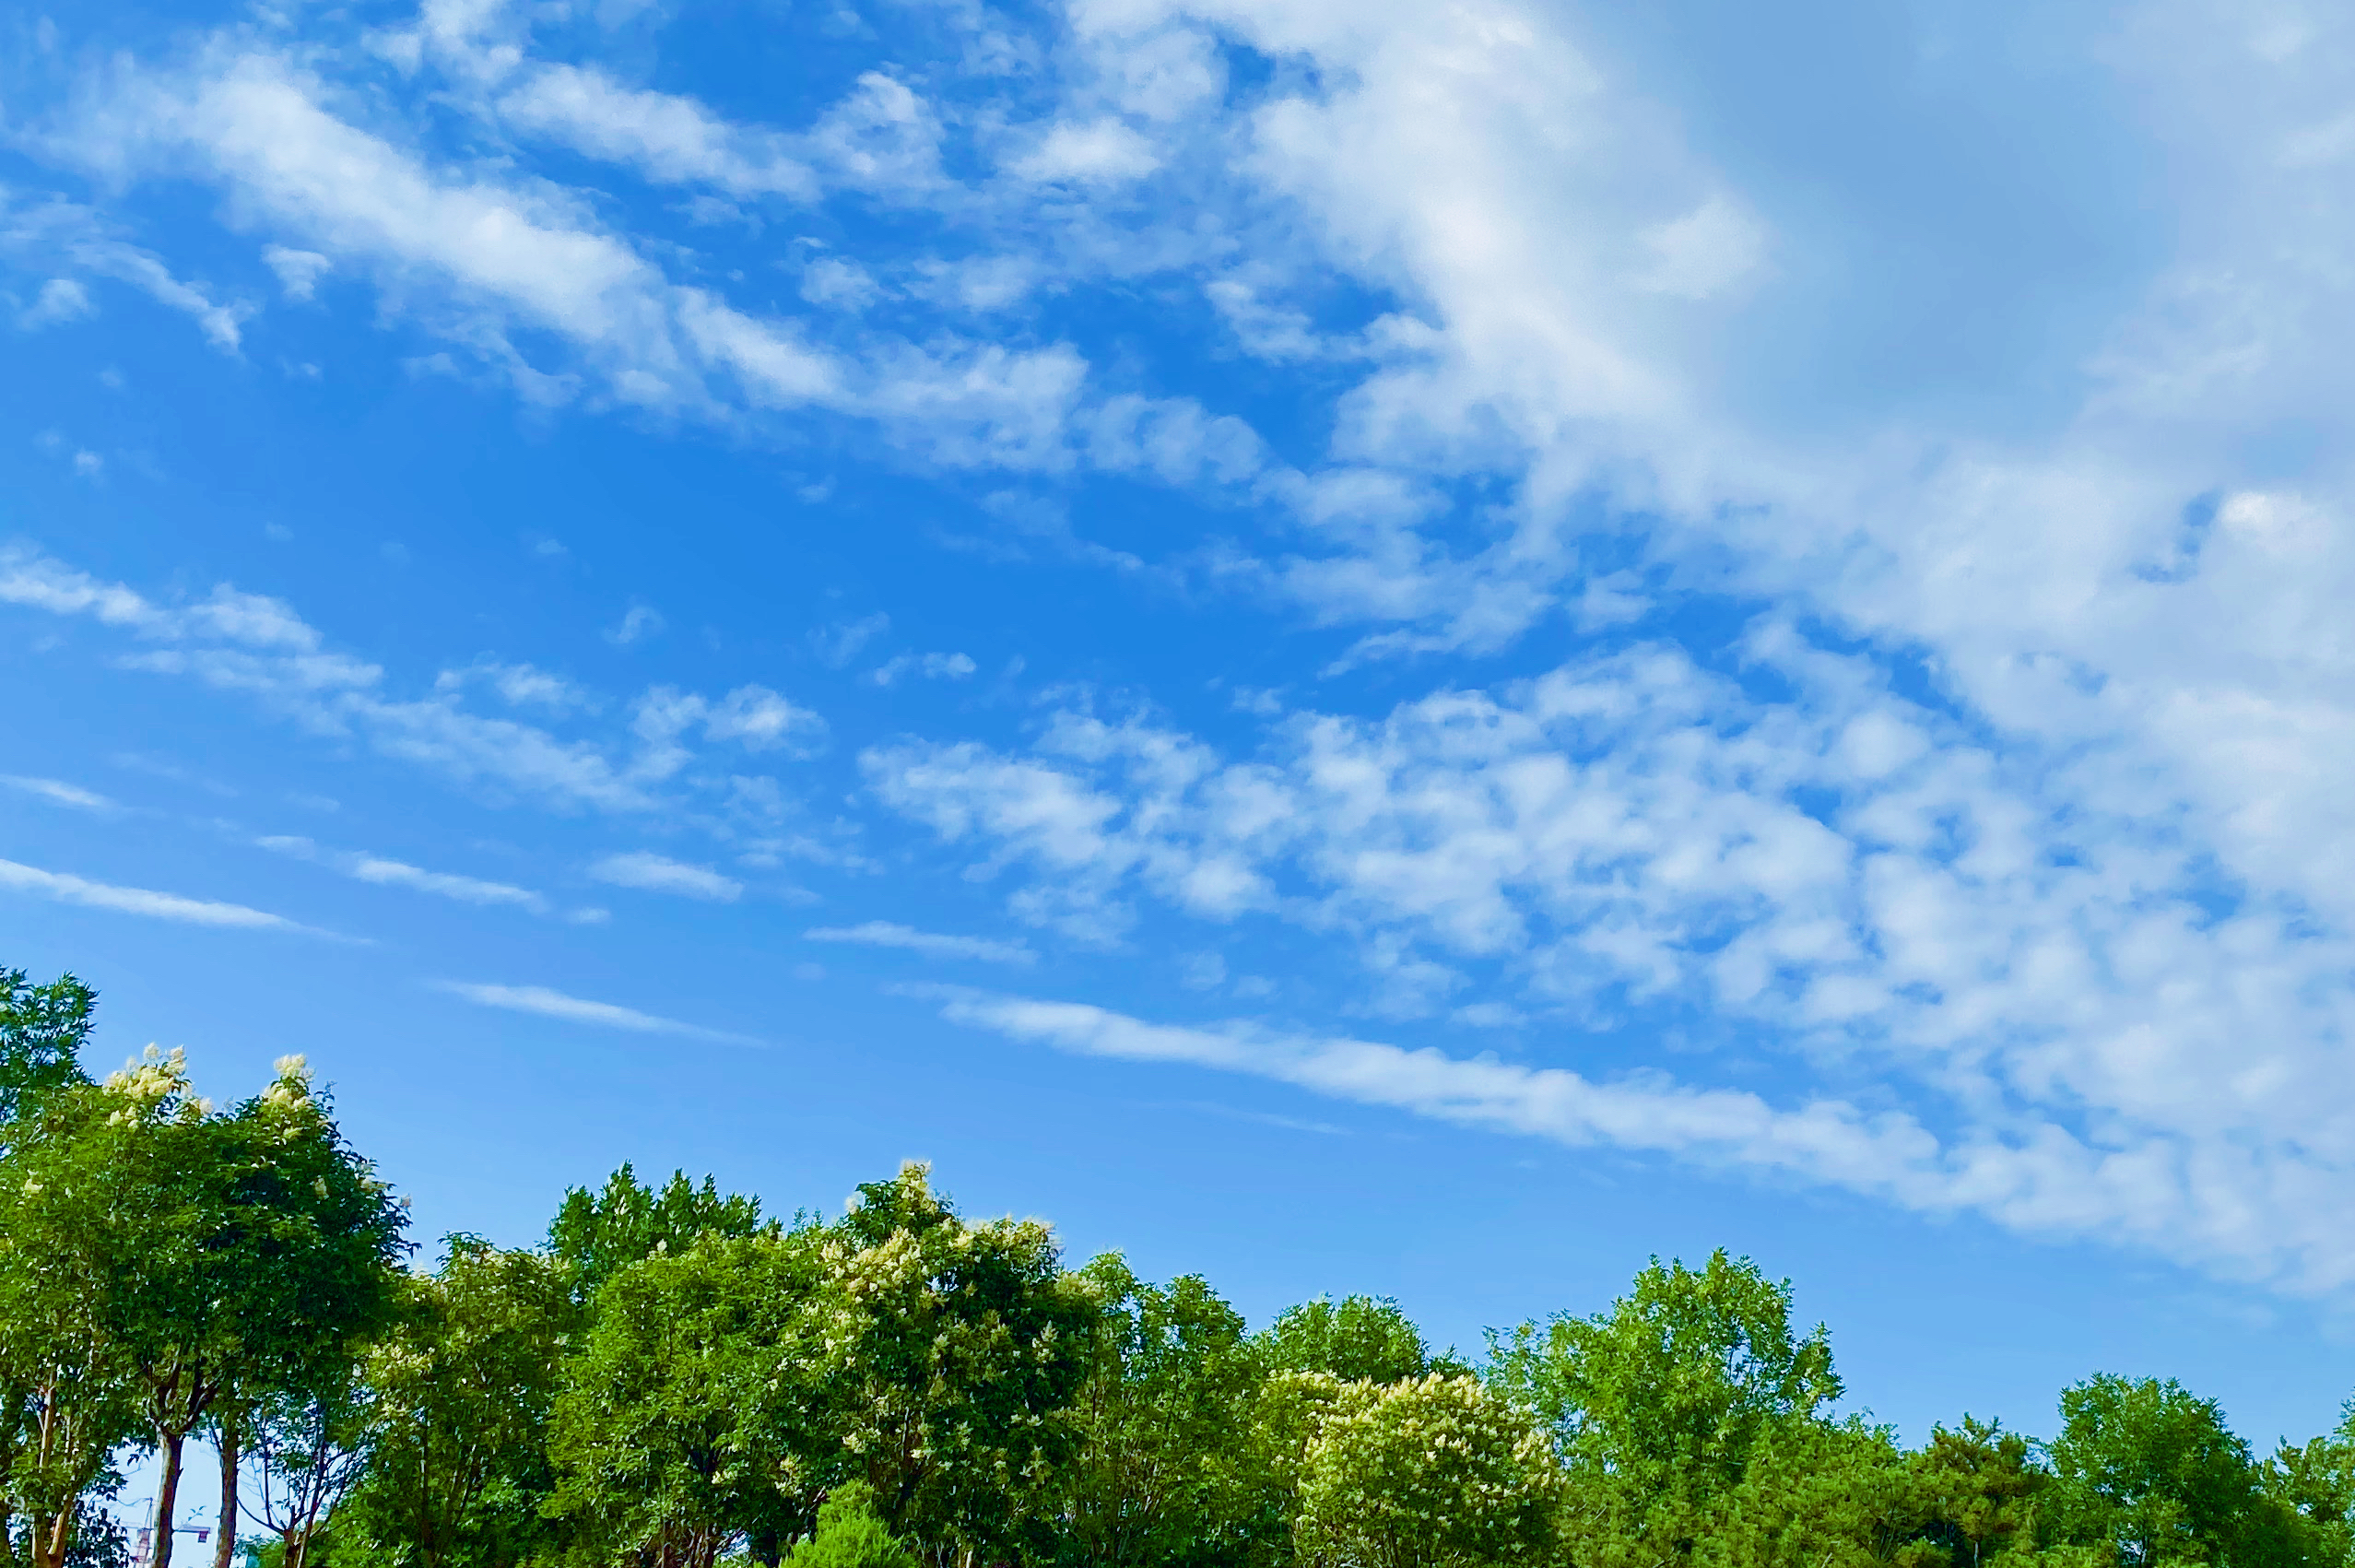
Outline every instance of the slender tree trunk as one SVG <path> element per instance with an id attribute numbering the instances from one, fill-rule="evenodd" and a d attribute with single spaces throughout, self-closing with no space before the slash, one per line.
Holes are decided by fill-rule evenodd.
<path id="1" fill-rule="evenodd" d="M 40 1530 L 33 1542 L 37 1568 L 63 1568 L 66 1554 L 72 1543 L 76 1511 L 70 1503 L 67 1507 L 45 1521 L 46 1528 Z"/>
<path id="2" fill-rule="evenodd" d="M 214 1554 L 213 1568 L 232 1568 L 239 1514 L 238 1491 L 241 1454 L 239 1419 L 233 1410 L 225 1409 L 219 1420 L 218 1443 L 220 1474 L 219 1533 Z"/>
<path id="3" fill-rule="evenodd" d="M 159 1447 L 162 1464 L 155 1511 L 156 1539 L 149 1568 L 170 1568 L 172 1552 L 177 1489 L 181 1479 L 184 1433 L 167 1433 L 160 1436 Z"/>

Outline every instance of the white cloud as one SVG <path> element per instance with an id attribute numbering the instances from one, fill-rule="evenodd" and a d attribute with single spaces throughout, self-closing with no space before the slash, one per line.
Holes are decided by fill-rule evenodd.
<path id="1" fill-rule="evenodd" d="M 618 1005 L 572 996 L 544 986 L 452 982 L 436 982 L 433 987 L 480 1006 L 634 1032 L 673 1035 L 734 1044 L 752 1044 L 759 1043 L 744 1035 L 701 1027 Z"/>
<path id="2" fill-rule="evenodd" d="M 1012 161 L 1009 169 L 1022 179 L 1038 182 L 1065 182 L 1090 185 L 1126 183 L 1151 173 L 1160 164 L 1148 140 L 1117 120 L 1107 118 L 1083 124 L 1064 123 L 1052 125 L 1032 147 Z"/>
<path id="3" fill-rule="evenodd" d="M 466 688 L 480 678 L 519 700 L 546 701 L 555 695 L 548 677 L 528 666 L 477 666 L 441 682 L 432 699 L 404 699 L 383 694 L 383 670 L 326 649 L 322 635 L 282 601 L 221 584 L 205 598 L 183 605 L 160 605 L 124 584 L 105 583 L 41 555 L 0 547 L 0 601 L 62 616 L 82 616 L 167 646 L 117 657 L 120 667 L 191 678 L 219 690 L 249 694 L 318 734 L 362 736 L 374 751 L 492 794 L 619 812 L 643 812 L 662 803 L 698 760 L 683 737 L 699 727 L 709 740 L 801 756 L 823 741 L 823 721 L 759 686 L 744 686 L 717 700 L 657 687 L 635 704 L 627 735 L 606 744 L 566 737 L 538 725 L 469 712 L 462 705 Z"/>
<path id="4" fill-rule="evenodd" d="M 791 156 L 785 137 L 745 131 L 722 122 L 692 99 L 625 88 L 600 71 L 566 65 L 536 66 L 499 100 L 498 112 L 510 124 L 560 141 L 583 153 L 639 167 L 649 179 L 663 183 L 710 184 L 736 196 L 778 195 L 807 201 L 817 194 L 817 179 L 807 166 Z"/>
<path id="5" fill-rule="evenodd" d="M 483 657 L 467 666 L 443 670 L 436 678 L 435 689 L 440 691 L 461 691 L 478 682 L 488 687 L 511 707 L 538 707 L 557 713 L 595 709 L 595 700 L 571 679 L 525 663 L 507 664 Z"/>
<path id="6" fill-rule="evenodd" d="M 805 937 L 813 940 L 901 949 L 930 958 L 968 960 L 1002 964 L 1029 964 L 1036 961 L 1034 951 L 1020 942 L 925 932 L 897 923 L 876 920 L 847 927 L 820 927 L 806 931 Z"/>
<path id="7" fill-rule="evenodd" d="M 1715 295 L 1752 273 L 1762 260 L 1763 236 L 1757 223 L 1722 195 L 1713 195 L 1688 214 L 1645 231 L 1641 237 L 1651 256 L 1651 265 L 1640 275 L 1643 286 L 1664 293 L 1697 300 Z"/>
<path id="8" fill-rule="evenodd" d="M 59 804 L 85 810 L 106 811 L 115 809 L 115 803 L 104 796 L 67 782 L 46 778 L 0 774 L 0 785 Z"/>
<path id="9" fill-rule="evenodd" d="M 586 193 L 440 167 L 420 152 L 341 118 L 326 106 L 335 90 L 304 65 L 224 34 L 179 72 L 124 71 L 49 144 L 123 179 L 194 164 L 230 190 L 244 221 L 281 231 L 295 249 L 374 279 L 388 299 L 512 383 L 525 399 L 552 406 L 583 396 L 728 420 L 816 406 L 879 423 L 894 441 L 935 463 L 1035 468 L 1066 466 L 1062 427 L 1079 394 L 1087 366 L 1066 344 L 1019 350 L 933 335 L 923 344 L 878 336 L 847 357 L 809 344 L 797 322 L 740 312 L 702 282 L 676 282 L 630 238 L 598 223 Z M 889 195 L 925 192 L 939 183 L 937 126 L 927 106 L 889 75 L 868 73 L 795 145 L 835 183 Z M 591 74 L 537 68 L 513 107 L 528 124 L 588 138 L 651 167 L 689 167 L 711 151 L 695 139 L 718 124 L 685 100 L 627 92 Z M 100 259 L 160 294 L 202 299 L 153 269 L 152 259 L 118 246 Z M 233 348 L 237 312 L 212 308 L 206 328 Z M 420 360 L 454 370 L 447 351 Z M 481 59 L 494 76 L 515 63 Z"/>
<path id="10" fill-rule="evenodd" d="M 1598 1082 L 1565 1068 L 1538 1068 L 1352 1039 L 1289 1035 L 1244 1022 L 1201 1028 L 1161 1026 L 1088 1005 L 960 993 L 942 1007 L 948 1020 L 1077 1053 L 1135 1061 L 1181 1064 L 1275 1079 L 1335 1098 L 1583 1148 L 1598 1145 L 1685 1157 L 1703 1163 L 1794 1175 L 1937 1213 L 1973 1210 L 2026 1232 L 2073 1236 L 2127 1234 L 2161 1250 L 2181 1251 L 2184 1189 L 2193 1172 L 2181 1150 L 2150 1148 L 2127 1156 L 2088 1146 L 2050 1125 L 2014 1143 L 1989 1138 L 1947 1146 L 1911 1117 L 1821 1099 L 1780 1110 L 1754 1092 L 1688 1088 L 1654 1074 L 1621 1082 Z M 2281 1217 L 2313 1255 L 2347 1266 L 2347 1248 L 2306 1214 Z M 2214 1205 L 2199 1215 L 2201 1244 L 2231 1246 L 2229 1228 L 2248 1215 L 2235 1205 Z M 2259 1170 L 2275 1202 L 2302 1195 L 2302 1183 Z"/>
<path id="11" fill-rule="evenodd" d="M 890 687 L 906 675 L 914 674 L 925 678 L 960 680 L 971 678 L 979 667 L 970 656 L 960 653 L 904 654 L 895 656 L 873 671 L 869 678 L 877 686 Z"/>
<path id="12" fill-rule="evenodd" d="M 703 725 L 706 735 L 713 740 L 735 741 L 754 751 L 785 749 L 801 756 L 822 742 L 827 726 L 821 717 L 762 686 L 745 686 L 733 690 L 711 708 Z"/>
<path id="13" fill-rule="evenodd" d="M 889 630 L 890 622 L 888 614 L 876 612 L 865 617 L 835 623 L 809 632 L 809 642 L 821 662 L 830 667 L 839 668 L 846 665 L 871 641 Z"/>
<path id="14" fill-rule="evenodd" d="M 255 840 L 259 847 L 329 867 L 352 878 L 375 885 L 399 887 L 470 904 L 522 908 L 536 913 L 547 913 L 549 906 L 544 896 L 525 888 L 455 874 L 432 871 L 386 857 L 358 852 L 339 852 L 322 848 L 305 837 L 275 834 Z"/>
<path id="15" fill-rule="evenodd" d="M 314 297 L 318 281 L 334 268 L 331 258 L 315 252 L 273 244 L 264 247 L 264 261 L 279 277 L 282 290 L 288 299 L 306 302 Z"/>
<path id="16" fill-rule="evenodd" d="M 13 202 L 8 192 L 0 189 L 0 254 L 10 253 L 128 284 L 166 307 L 190 316 L 215 348 L 234 355 L 241 345 L 241 324 L 253 312 L 248 303 L 218 301 L 206 287 L 179 277 L 153 253 L 123 241 L 94 209 L 55 196 L 35 206 Z M 72 319 L 93 310 L 86 287 L 77 278 L 63 277 L 47 283 L 31 311 L 39 319 L 23 323 L 29 325 Z"/>
<path id="17" fill-rule="evenodd" d="M 713 902 L 735 902 L 744 891 L 742 883 L 707 867 L 681 862 L 652 852 L 630 852 L 606 856 L 590 866 L 587 873 L 597 880 L 635 890 L 668 893 Z"/>
<path id="18" fill-rule="evenodd" d="M 2306 1203 L 2355 1198 L 2355 1071 L 2329 1043 L 2355 1024 L 2354 942 L 2302 925 L 2303 905 L 2255 899 L 2219 917 L 2202 853 L 2168 821 L 2118 812 L 2074 791 L 2084 759 L 2053 772 L 1985 751 L 1949 719 L 1894 698 L 1866 660 L 1823 654 L 1771 621 L 1753 631 L 1747 660 L 1796 695 L 1760 702 L 1660 647 L 1577 665 L 1497 694 L 1454 692 L 1402 705 L 1379 723 L 1297 714 L 1258 759 L 1227 762 L 1181 734 L 1066 713 L 1025 758 L 964 746 L 880 748 L 864 759 L 879 796 L 1015 880 L 1008 902 L 1018 916 L 1099 930 L 1141 893 L 1214 921 L 1254 913 L 1352 937 L 1377 1009 L 1424 1017 L 1456 1001 L 1494 1010 L 1509 999 L 1605 1031 L 1632 1027 L 1670 999 L 1780 1053 L 1802 1077 L 1819 1058 L 1870 1066 L 1919 1125 L 1958 1125 L 1946 1155 L 1853 1180 L 1936 1208 L 1975 1182 L 1992 1185 L 1969 1203 L 2013 1224 L 2099 1235 L 2110 1224 L 2184 1259 L 2320 1289 L 2355 1279 L 2355 1252 L 2306 1220 Z"/>
<path id="19" fill-rule="evenodd" d="M 616 626 L 605 633 L 606 641 L 619 646 L 632 645 L 660 633 L 666 624 L 664 617 L 657 611 L 644 605 L 633 605 Z"/>
<path id="20" fill-rule="evenodd" d="M 19 311 L 17 324 L 21 329 L 35 330 L 47 325 L 82 319 L 95 312 L 95 306 L 86 288 L 77 280 L 67 278 L 53 278 L 44 283 L 32 303 Z"/>
<path id="21" fill-rule="evenodd" d="M 197 925 L 298 931 L 307 929 L 279 915 L 232 903 L 194 899 L 171 893 L 99 882 L 70 874 L 54 872 L 0 859 L 0 889 L 47 898 L 53 902 Z"/>

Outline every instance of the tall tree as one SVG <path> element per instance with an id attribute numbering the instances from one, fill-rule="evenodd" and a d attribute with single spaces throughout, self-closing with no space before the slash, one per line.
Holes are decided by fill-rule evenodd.
<path id="1" fill-rule="evenodd" d="M 872 1487 L 886 1521 L 942 1558 L 1009 1546 L 1025 1505 L 1075 1441 L 1069 1408 L 1088 1371 L 1095 1292 L 1062 1270 L 1052 1232 L 1042 1222 L 1007 1219 L 969 1225 L 930 1185 L 927 1167 L 910 1163 L 893 1180 L 861 1185 L 849 1212 L 822 1237 L 818 1338 L 827 1350 L 824 1384 L 851 1469 Z"/>
<path id="2" fill-rule="evenodd" d="M 132 1373 L 159 1457 L 153 1568 L 169 1568 L 185 1439 L 214 1416 L 219 1400 L 340 1349 L 383 1316 L 391 1297 L 393 1263 L 402 1250 L 403 1213 L 386 1187 L 344 1142 L 300 1056 L 281 1059 L 271 1086 L 228 1114 L 218 1114 L 191 1088 L 182 1053 L 160 1056 L 151 1047 L 146 1058 L 96 1087 L 100 1103 L 79 1125 L 65 1155 L 87 1198 L 78 1229 L 43 1238 L 56 1252 L 82 1257 L 103 1285 L 98 1311 L 103 1332 Z"/>
<path id="3" fill-rule="evenodd" d="M 0 1151 L 6 1148 L 12 1125 L 46 1092 L 72 1084 L 88 1082 L 78 1056 L 91 1028 L 96 993 L 69 973 L 45 985 L 32 985 L 21 969 L 0 970 Z"/>
<path id="4" fill-rule="evenodd" d="M 2017 1545 L 2033 1550 L 2036 1500 L 2050 1477 L 2023 1436 L 2004 1431 L 1999 1422 L 1983 1422 L 1966 1414 L 1958 1427 L 1934 1426 L 1929 1443 L 1912 1457 L 1911 1465 L 1920 1482 L 1924 1539 L 1943 1549 L 1954 1568 L 1983 1568 L 1987 1560 Z"/>
<path id="5" fill-rule="evenodd" d="M 806 1528 L 841 1447 L 824 1425 L 821 1350 L 812 1338 L 818 1316 L 810 1309 L 822 1273 L 814 1236 L 806 1232 L 731 1239 L 707 1234 L 682 1253 L 657 1253 L 618 1270 L 603 1285 L 594 1325 L 566 1366 L 550 1428 L 549 1451 L 559 1480 L 548 1512 L 573 1524 L 578 1543 L 593 1557 L 657 1568 L 709 1568 L 739 1542 L 750 1543 L 755 1558 L 773 1562 L 783 1540 Z"/>
<path id="6" fill-rule="evenodd" d="M 0 1559 L 13 1554 L 16 1516 L 49 1494 L 60 1476 L 77 1469 L 69 1461 L 61 1473 L 54 1462 L 60 1442 L 74 1446 L 57 1423 L 70 1419 L 56 1403 L 71 1394 L 58 1380 L 63 1368 L 83 1359 L 69 1348 L 70 1334 L 50 1348 L 24 1338 L 25 1330 L 41 1331 L 52 1320 L 32 1279 L 10 1276 L 6 1227 L 0 1227 Z M 69 973 L 45 985 L 30 984 L 23 970 L 0 970 L 0 1161 L 4 1159 L 48 1092 L 88 1080 L 78 1060 L 90 1028 L 96 995 Z M 75 1514 L 50 1515 L 46 1533 L 74 1535 Z M 16 1471 L 20 1456 L 31 1468 L 21 1478 Z M 39 1540 L 44 1527 L 29 1527 L 29 1539 Z M 12 1267 L 25 1267 L 22 1254 L 16 1254 Z"/>
<path id="7" fill-rule="evenodd" d="M 1492 1382 L 1547 1420 L 1571 1468 L 1583 1532 L 1636 1542 L 1635 1554 L 1690 1552 L 1714 1499 L 1740 1482 L 1754 1445 L 1775 1428 L 1812 1420 L 1842 1393 L 1824 1327 L 1800 1337 L 1791 1329 L 1789 1283 L 1768 1280 L 1754 1263 L 1718 1252 L 1699 1270 L 1653 1260 L 1609 1312 L 1584 1319 L 1567 1315 L 1490 1338 Z"/>
<path id="8" fill-rule="evenodd" d="M 1197 1276 L 1183 1277 L 1160 1288 L 1139 1279 L 1119 1256 L 1107 1254 L 1078 1272 L 1099 1301 L 1089 1373 L 1075 1405 L 1076 1447 L 1057 1477 L 1054 1527 L 1046 1556 L 1106 1568 L 1151 1568 L 1155 1565 L 1227 1563 L 1250 1559 L 1274 1535 L 1244 1442 L 1262 1371 L 1241 1316 Z"/>
<path id="9" fill-rule="evenodd" d="M 296 1385 L 267 1390 L 245 1415 L 255 1471 L 246 1497 L 224 1497 L 225 1508 L 238 1509 L 277 1537 L 277 1568 L 304 1568 L 316 1558 L 324 1525 L 360 1478 L 369 1460 L 365 1402 L 356 1358 L 340 1367 L 323 1367 Z M 233 1472 L 224 1466 L 225 1491 Z"/>
<path id="10" fill-rule="evenodd" d="M 2311 1562 L 2344 1568 L 2355 1563 L 2355 1399 L 2342 1405 L 2340 1422 L 2333 1431 L 2298 1445 L 2284 1442 L 2265 1469 L 2259 1483 L 2267 1500 L 2302 1525 Z"/>
<path id="11" fill-rule="evenodd" d="M 2155 1568 L 2161 1564 L 2231 1563 L 2246 1568 L 2295 1560 L 2304 1555 L 2281 1510 L 2270 1505 L 2247 1444 L 2231 1432 L 2216 1401 L 2196 1397 L 2176 1382 L 2101 1374 L 2068 1388 L 2061 1397 L 2062 1432 L 2048 1449 L 2056 1477 L 2054 1524 L 2065 1540 L 2108 1547 L 2123 1568 Z"/>
<path id="12" fill-rule="evenodd" d="M 142 1428 L 133 1370 L 106 1319 L 110 1279 L 90 1252 L 59 1244 L 94 1222 L 89 1212 L 93 1183 L 73 1156 L 82 1151 L 63 1126 L 90 1112 L 87 1104 L 45 1110 L 36 1129 L 0 1161 L 0 1380 L 21 1402 L 6 1454 L 6 1472 L 0 1483 L 0 1541 L 22 1535 L 30 1568 L 65 1568 L 91 1515 L 89 1497 L 109 1474 L 111 1456 Z"/>
<path id="13" fill-rule="evenodd" d="M 548 1421 L 559 1373 L 580 1320 L 566 1269 L 538 1253 L 498 1249 L 477 1237 L 450 1236 L 440 1268 L 431 1276 L 411 1276 L 394 1331 L 371 1350 L 365 1362 L 367 1469 L 332 1521 L 336 1537 L 365 1561 L 404 1568 L 512 1568 L 549 1544 L 550 1529 L 540 1510 L 554 1485 L 546 1452 Z"/>
<path id="14" fill-rule="evenodd" d="M 581 1186 L 568 1189 L 549 1227 L 548 1251 L 571 1270 L 576 1296 L 585 1305 L 608 1277 L 626 1266 L 659 1253 L 683 1253 L 705 1233 L 731 1239 L 751 1236 L 763 1229 L 759 1198 L 718 1193 L 713 1178 L 707 1174 L 699 1188 L 679 1170 L 657 1191 L 638 1180 L 631 1163 L 624 1162 L 597 1192 Z"/>

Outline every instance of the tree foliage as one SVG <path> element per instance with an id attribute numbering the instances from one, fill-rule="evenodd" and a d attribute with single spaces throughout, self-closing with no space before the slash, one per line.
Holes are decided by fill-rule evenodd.
<path id="1" fill-rule="evenodd" d="M 708 1174 L 699 1187 L 679 1170 L 657 1191 L 638 1180 L 631 1163 L 624 1162 L 597 1192 L 583 1187 L 568 1188 L 548 1230 L 548 1252 L 571 1268 L 576 1296 L 585 1304 L 612 1274 L 638 1260 L 660 1254 L 684 1252 L 706 1233 L 729 1238 L 750 1237 L 762 1228 L 759 1198 L 736 1195 L 722 1196 Z"/>
<path id="2" fill-rule="evenodd" d="M 1563 1480 L 1548 1434 L 1529 1412 L 1468 1375 L 1436 1373 L 1386 1383 L 1360 1381 L 1344 1385 L 1320 1414 L 1303 1456 L 1297 1529 L 1303 1559 L 1323 1568 L 1513 1568 L 1547 1562 L 1557 1542 Z"/>

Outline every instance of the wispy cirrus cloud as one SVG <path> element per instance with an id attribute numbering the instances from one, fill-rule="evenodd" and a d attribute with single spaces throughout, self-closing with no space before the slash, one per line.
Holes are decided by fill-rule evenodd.
<path id="1" fill-rule="evenodd" d="M 216 690 L 244 694 L 316 733 L 359 736 L 381 756 L 423 767 L 461 786 L 557 805 L 629 814 L 649 812 L 691 784 L 697 756 L 693 742 L 800 757 L 823 745 L 827 726 L 820 716 L 760 685 L 743 685 L 716 699 L 667 687 L 653 687 L 630 704 L 621 729 L 586 739 L 503 714 L 474 713 L 464 700 L 478 676 L 509 704 L 553 701 L 559 710 L 591 710 L 603 704 L 527 666 L 477 665 L 455 679 L 437 678 L 431 697 L 391 696 L 383 667 L 337 652 L 285 601 L 222 584 L 193 602 L 162 603 L 124 584 L 106 582 L 20 545 L 0 548 L 0 602 L 129 632 L 142 646 L 116 657 L 121 667 L 193 679 Z"/>
<path id="2" fill-rule="evenodd" d="M 56 779 L 15 775 L 0 775 L 0 786 L 57 804 L 83 810 L 102 812 L 117 809 L 116 803 L 107 796 L 77 784 Z"/>
<path id="3" fill-rule="evenodd" d="M 942 1004 L 946 1020 L 1077 1054 L 1236 1073 L 1287 1083 L 1328 1097 L 1579 1148 L 1600 1146 L 1677 1157 L 1710 1166 L 1789 1175 L 1882 1198 L 1927 1213 L 1974 1211 L 2028 1233 L 2088 1239 L 2123 1232 L 2146 1246 L 2212 1264 L 2248 1265 L 2252 1240 L 2238 1233 L 2258 1201 L 2272 1225 L 2259 1245 L 2275 1258 L 2294 1259 L 2308 1288 L 2341 1283 L 2355 1267 L 2355 1256 L 2320 1212 L 2294 1201 L 2316 1191 L 2309 1178 L 2255 1161 L 2228 1189 L 2206 1157 L 2172 1145 L 2121 1151 L 2044 1125 L 2009 1140 L 1979 1133 L 1949 1143 L 1904 1113 L 1869 1111 L 1827 1097 L 1779 1108 L 1756 1092 L 1688 1087 L 1649 1071 L 1619 1082 L 1598 1081 L 1564 1067 L 1537 1067 L 1349 1038 L 1296 1034 L 1245 1021 L 1197 1028 L 1155 1024 L 1091 1005 L 964 993 Z"/>
<path id="4" fill-rule="evenodd" d="M 610 855 L 592 864 L 587 870 L 590 877 L 610 885 L 687 897 L 709 902 L 732 902 L 743 896 L 744 884 L 709 867 L 684 862 L 654 853 L 641 851 Z"/>
<path id="5" fill-rule="evenodd" d="M 312 929 L 277 914 L 239 904 L 93 880 L 74 874 L 51 871 L 8 860 L 0 860 L 0 890 L 23 893 L 57 902 L 171 922 L 213 927 L 309 932 Z"/>
<path id="6" fill-rule="evenodd" d="M 872 920 L 854 925 L 813 928 L 803 934 L 810 940 L 898 949 L 931 958 L 960 959 L 994 963 L 1028 965 L 1036 961 L 1036 952 L 1022 942 L 928 932 L 893 922 Z"/>
<path id="7" fill-rule="evenodd" d="M 484 1007 L 630 1032 L 677 1036 L 737 1045 L 762 1043 L 752 1037 L 688 1023 L 616 1004 L 573 996 L 545 986 L 436 981 L 433 988 Z"/>
<path id="8" fill-rule="evenodd" d="M 379 886 L 397 887 L 469 904 L 520 908 L 538 914 L 548 912 L 548 898 L 536 891 L 510 884 L 451 873 L 432 871 L 400 861 L 363 852 L 329 850 L 302 836 L 272 834 L 254 841 L 258 846 L 275 853 L 324 867 L 357 880 Z"/>

